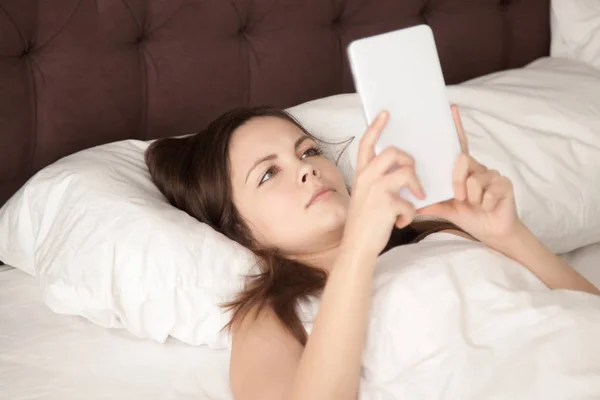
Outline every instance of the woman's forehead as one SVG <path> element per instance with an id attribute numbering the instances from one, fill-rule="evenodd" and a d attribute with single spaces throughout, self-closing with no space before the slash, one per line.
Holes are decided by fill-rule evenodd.
<path id="1" fill-rule="evenodd" d="M 271 148 L 275 148 L 283 146 L 293 145 L 299 137 L 305 136 L 305 133 L 297 126 L 289 121 L 275 117 L 258 117 L 249 121 L 237 129 L 233 135 L 230 146 L 230 152 L 234 153 L 239 151 L 248 152 L 255 149 L 259 151 L 264 152 Z"/>

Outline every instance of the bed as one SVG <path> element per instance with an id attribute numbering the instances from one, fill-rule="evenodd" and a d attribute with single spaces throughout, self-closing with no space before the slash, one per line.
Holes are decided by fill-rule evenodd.
<path id="1" fill-rule="evenodd" d="M 213 350 L 203 346 L 188 346 L 172 339 L 165 344 L 134 338 L 125 331 L 109 329 L 97 326 L 79 317 L 58 315 L 52 312 L 41 302 L 38 283 L 34 278 L 16 269 L 0 267 L 0 320 L 2 324 L 0 336 L 0 391 L 5 398 L 17 400 L 25 399 L 72 400 L 85 398 L 90 400 L 103 399 L 130 399 L 134 398 L 159 399 L 233 400 L 228 384 L 228 372 L 229 352 L 225 350 Z M 600 244 L 578 250 L 566 256 L 576 268 L 595 284 L 600 286 L 600 272 L 597 267 L 600 254 Z"/>
<path id="2" fill-rule="evenodd" d="M 434 31 L 447 84 L 456 84 L 499 71 L 522 67 L 550 54 L 550 0 L 444 0 L 434 1 L 350 0 L 266 0 L 222 1 L 64 0 L 49 2 L 8 0 L 0 4 L 0 148 L 5 149 L 0 166 L 0 205 L 7 201 L 33 174 L 60 158 L 86 148 L 125 139 L 151 139 L 197 132 L 221 112 L 239 105 L 269 104 L 283 108 L 334 95 L 353 92 L 352 82 L 344 49 L 352 39 L 427 22 Z M 7 266 L 0 266 L 0 394 L 13 400 L 28 399 L 232 399 L 228 386 L 228 351 L 186 345 L 170 337 L 164 344 L 136 338 L 124 330 L 104 329 L 81 317 L 55 314 L 41 301 L 38 281 L 24 272 Z M 600 286 L 600 244 L 592 244 L 563 255 L 590 279 Z"/>

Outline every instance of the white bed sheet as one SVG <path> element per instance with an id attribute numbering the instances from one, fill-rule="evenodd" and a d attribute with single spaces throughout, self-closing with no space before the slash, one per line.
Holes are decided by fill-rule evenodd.
<path id="1" fill-rule="evenodd" d="M 233 398 L 228 387 L 228 371 L 229 355 L 227 351 L 188 346 L 171 339 L 164 345 L 132 337 L 126 331 L 105 329 L 97 326 L 80 317 L 66 316 L 54 314 L 41 302 L 40 291 L 34 278 L 18 270 L 0 271 L 0 393 L 2 398 L 14 400 L 37 399 L 51 400 L 98 399 L 124 400 L 143 399 L 161 399 L 229 400 Z M 573 266 L 600 287 L 600 243 L 570 253 L 564 256 Z"/>
<path id="2" fill-rule="evenodd" d="M 36 399 L 53 400 L 94 400 L 98 399 L 123 400 L 146 399 L 177 400 L 181 399 L 208 400 L 232 400 L 228 385 L 228 371 L 229 355 L 227 350 L 211 350 L 206 347 L 192 347 L 170 339 L 165 345 L 135 338 L 123 330 L 107 329 L 95 325 L 80 317 L 53 314 L 41 301 L 39 288 L 35 279 L 19 270 L 0 271 L 0 398 L 14 400 Z"/>

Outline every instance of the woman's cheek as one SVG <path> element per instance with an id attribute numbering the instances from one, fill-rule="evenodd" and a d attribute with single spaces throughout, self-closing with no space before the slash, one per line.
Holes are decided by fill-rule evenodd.
<path id="1" fill-rule="evenodd" d="M 273 194 L 267 203 L 269 206 L 269 210 L 274 214 L 278 216 L 289 216 L 294 215 L 290 213 L 296 213 L 300 210 L 295 210 L 293 206 L 295 202 L 296 203 L 300 203 L 298 201 L 294 202 L 292 188 L 287 188 L 289 189 L 279 191 Z"/>

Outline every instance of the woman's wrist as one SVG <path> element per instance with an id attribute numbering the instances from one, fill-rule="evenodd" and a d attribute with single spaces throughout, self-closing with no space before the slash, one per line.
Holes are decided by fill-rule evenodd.
<path id="1" fill-rule="evenodd" d="M 352 265 L 353 264 L 362 266 L 364 269 L 374 265 L 378 257 L 378 253 L 365 246 L 364 243 L 356 243 L 348 238 L 344 238 L 340 247 L 337 259 L 336 261 L 348 265 L 348 264 Z"/>
<path id="2" fill-rule="evenodd" d="M 527 251 L 527 248 L 533 244 L 542 245 L 535 236 L 523 222 L 519 220 L 511 231 L 502 236 L 485 238 L 481 241 L 487 246 L 512 258 L 519 258 L 518 255 L 524 251 Z"/>

